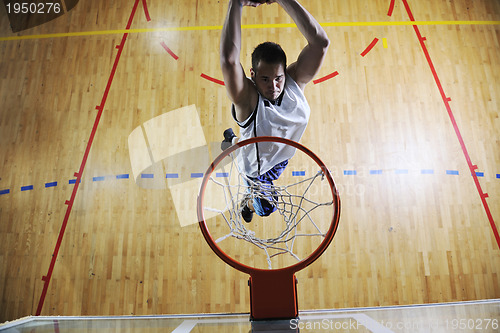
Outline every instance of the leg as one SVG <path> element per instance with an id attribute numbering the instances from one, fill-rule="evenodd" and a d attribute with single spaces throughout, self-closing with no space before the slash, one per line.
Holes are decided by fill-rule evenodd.
<path id="1" fill-rule="evenodd" d="M 288 164 L 287 160 L 276 165 L 270 170 L 264 174 L 256 178 L 252 178 L 251 180 L 260 184 L 264 190 L 262 191 L 260 191 L 260 196 L 255 198 L 247 203 L 247 209 L 244 208 L 246 216 L 248 216 L 250 212 L 254 212 L 258 215 L 263 217 L 268 216 L 276 210 L 277 195 L 273 194 L 272 191 L 273 181 L 278 179 Z M 244 217 L 245 221 L 249 222 L 245 216 Z M 269 192 L 264 189 L 269 188 Z"/>

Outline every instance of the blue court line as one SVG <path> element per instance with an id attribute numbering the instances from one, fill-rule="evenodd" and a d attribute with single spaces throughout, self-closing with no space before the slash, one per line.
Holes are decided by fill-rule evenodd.
<path id="1" fill-rule="evenodd" d="M 154 174 L 141 174 L 141 179 L 150 179 L 154 178 Z"/>
<path id="2" fill-rule="evenodd" d="M 369 171 L 369 175 L 378 175 L 383 174 L 383 169 L 373 169 Z M 422 174 L 435 174 L 435 169 L 423 169 L 419 171 Z M 26 186 L 21 186 L 21 192 L 34 190 L 34 185 L 30 185 Z M 45 183 L 45 188 L 57 187 L 59 182 L 55 181 L 56 182 L 49 182 Z M 409 169 L 396 169 L 394 174 L 409 174 Z M 292 171 L 292 176 L 305 176 L 306 172 L 304 171 Z M 129 179 L 131 175 L 127 174 L 120 174 L 116 175 L 116 179 Z M 344 170 L 343 173 L 345 175 L 357 175 L 357 170 Z M 458 170 L 446 170 L 446 175 L 458 175 L 460 174 Z M 165 178 L 179 178 L 179 173 L 167 173 Z M 191 178 L 204 178 L 204 173 L 191 173 Z M 93 182 L 105 181 L 106 177 L 102 176 L 100 177 L 93 177 Z M 10 189 L 0 190 L 0 195 L 5 195 L 11 193 Z M 229 177 L 229 173 L 216 173 L 216 177 Z M 141 178 L 154 178 L 154 174 L 141 174 Z M 484 177 L 486 173 L 482 172 L 476 172 L 477 177 Z M 70 179 L 67 184 L 76 184 L 76 179 Z M 495 174 L 497 179 L 500 179 L 500 173 Z"/>
<path id="3" fill-rule="evenodd" d="M 173 178 L 179 178 L 179 174 L 177 173 L 167 173 L 166 176 L 166 178 L 170 179 Z"/>

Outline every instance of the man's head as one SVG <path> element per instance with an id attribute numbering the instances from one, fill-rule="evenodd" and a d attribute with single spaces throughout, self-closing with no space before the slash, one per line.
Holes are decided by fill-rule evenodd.
<path id="1" fill-rule="evenodd" d="M 260 94 L 269 100 L 274 101 L 279 97 L 283 90 L 285 85 L 286 65 L 286 55 L 280 45 L 270 42 L 265 42 L 256 47 L 252 54 L 252 61 L 251 76 Z"/>

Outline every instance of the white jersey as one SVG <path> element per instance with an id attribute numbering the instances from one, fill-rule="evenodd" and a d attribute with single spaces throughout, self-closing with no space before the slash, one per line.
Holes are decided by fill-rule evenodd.
<path id="1" fill-rule="evenodd" d="M 240 127 L 240 141 L 254 137 L 261 136 L 273 136 L 285 138 L 297 142 L 299 142 L 306 128 L 310 114 L 310 108 L 305 97 L 303 92 L 294 80 L 288 74 L 286 77 L 285 86 L 282 93 L 274 104 L 259 94 L 257 106 L 253 113 L 245 120 L 241 122 L 236 120 L 233 104 L 233 116 Z M 247 176 L 256 177 L 263 174 L 272 168 L 277 164 L 289 159 L 294 155 L 296 149 L 288 145 L 269 142 L 263 142 L 252 144 L 239 149 L 238 159 L 241 170 L 243 170 Z"/>

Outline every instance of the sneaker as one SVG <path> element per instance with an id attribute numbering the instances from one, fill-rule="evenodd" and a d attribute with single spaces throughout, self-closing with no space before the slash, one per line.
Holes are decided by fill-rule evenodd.
<path id="1" fill-rule="evenodd" d="M 253 217 L 253 213 L 247 205 L 244 205 L 246 206 L 242 209 L 241 214 L 245 222 L 250 223 L 252 221 Z"/>
<path id="2" fill-rule="evenodd" d="M 243 207 L 241 211 L 241 215 L 245 221 L 245 222 L 249 223 L 252 221 L 253 217 L 253 213 L 248 206 L 248 202 L 250 199 L 250 197 L 248 197 L 243 200 L 242 205 Z"/>
<path id="3" fill-rule="evenodd" d="M 236 139 L 236 136 L 233 131 L 232 128 L 229 128 L 225 130 L 223 134 L 224 135 L 224 139 L 221 144 L 221 149 L 224 150 L 225 150 L 231 146 L 232 146 L 233 143 L 232 142 L 235 137 Z"/>

